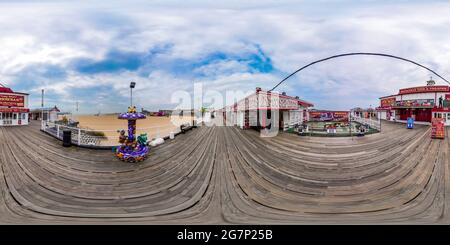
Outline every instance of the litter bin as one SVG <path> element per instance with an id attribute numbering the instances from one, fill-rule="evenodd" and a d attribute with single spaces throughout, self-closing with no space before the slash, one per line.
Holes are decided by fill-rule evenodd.
<path id="1" fill-rule="evenodd" d="M 66 147 L 70 147 L 71 145 L 71 131 L 69 130 L 64 130 L 63 133 L 63 146 Z"/>
<path id="2" fill-rule="evenodd" d="M 180 129 L 181 133 L 183 133 L 184 134 L 187 130 L 187 126 L 188 128 L 187 124 L 182 124 L 181 126 L 180 124 Z"/>
<path id="3" fill-rule="evenodd" d="M 408 117 L 407 120 L 407 129 L 413 129 L 414 122 L 414 118 L 410 117 Z"/>

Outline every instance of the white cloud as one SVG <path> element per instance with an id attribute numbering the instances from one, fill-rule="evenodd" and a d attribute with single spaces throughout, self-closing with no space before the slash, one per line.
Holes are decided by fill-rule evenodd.
<path id="1" fill-rule="evenodd" d="M 43 86 L 57 95 L 54 99 L 76 97 L 73 91 L 104 86 L 111 86 L 111 96 L 102 95 L 103 107 L 115 108 L 115 95 L 122 99 L 128 96 L 127 86 L 130 80 L 137 80 L 136 99 L 144 107 L 169 103 L 171 91 L 178 89 L 190 90 L 194 81 L 203 81 L 206 86 L 222 91 L 228 89 L 240 89 L 246 91 L 257 86 L 269 89 L 286 75 L 313 60 L 344 52 L 383 52 L 401 56 L 426 64 L 447 77 L 450 69 L 450 34 L 447 30 L 450 23 L 450 3 L 421 1 L 405 3 L 380 2 L 326 1 L 326 6 L 310 1 L 251 1 L 205 2 L 155 1 L 151 3 L 139 1 L 133 4 L 121 2 L 96 3 L 86 2 L 77 3 L 49 1 L 45 3 L 0 4 L 3 11 L 0 21 L 0 26 L 3 31 L 0 41 L 0 79 L 15 87 L 20 87 L 18 78 L 28 66 L 35 64 L 53 64 L 67 70 L 67 76 L 60 80 L 49 77 L 36 78 L 29 91 L 38 93 Z M 378 57 L 349 57 L 316 65 L 293 77 L 278 88 L 292 94 L 297 94 L 323 107 L 342 109 L 376 104 L 379 96 L 394 93 L 401 87 L 422 85 L 429 76 L 428 72 L 409 64 Z M 111 73 L 83 74 L 70 70 L 70 62 L 80 58 L 102 60 L 110 50 L 118 50 L 143 53 L 162 45 L 170 45 L 171 48 L 153 58 L 147 75 L 142 75 L 141 70 Z M 249 72 L 246 62 L 231 59 L 214 61 L 179 73 L 177 65 L 181 59 L 196 63 L 210 53 L 219 52 L 236 55 L 256 52 L 257 44 L 272 61 L 275 70 L 269 74 Z M 201 78 L 191 75 L 202 74 Z"/>

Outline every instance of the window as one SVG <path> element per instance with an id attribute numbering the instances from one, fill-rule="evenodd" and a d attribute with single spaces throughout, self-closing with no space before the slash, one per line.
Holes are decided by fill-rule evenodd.
<path id="1" fill-rule="evenodd" d="M 2 113 L 0 111 L 0 121 L 2 118 Z"/>
<path id="2" fill-rule="evenodd" d="M 17 113 L 13 113 L 13 119 L 16 120 L 17 118 Z"/>
<path id="3" fill-rule="evenodd" d="M 22 120 L 25 120 L 26 118 L 26 114 L 24 113 L 22 113 Z"/>
<path id="4" fill-rule="evenodd" d="M 447 119 L 450 120 L 450 113 L 447 114 Z"/>

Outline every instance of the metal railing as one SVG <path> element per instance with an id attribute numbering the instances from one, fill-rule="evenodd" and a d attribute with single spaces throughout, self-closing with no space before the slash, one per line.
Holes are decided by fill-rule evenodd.
<path id="1" fill-rule="evenodd" d="M 373 120 L 375 119 L 369 118 L 358 117 L 352 116 L 352 121 L 354 121 L 370 127 L 371 128 L 375 129 L 379 131 L 381 131 L 381 123 L 379 119 Z"/>

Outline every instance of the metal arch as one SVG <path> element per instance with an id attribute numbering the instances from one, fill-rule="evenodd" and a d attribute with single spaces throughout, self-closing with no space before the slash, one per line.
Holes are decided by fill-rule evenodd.
<path id="1" fill-rule="evenodd" d="M 423 65 L 411 60 L 393 55 L 378 53 L 356 52 L 358 53 L 346 53 L 332 56 L 312 62 L 300 68 L 286 77 L 282 80 L 275 86 L 271 89 L 268 91 L 272 91 L 275 89 L 285 81 L 297 73 L 304 69 L 317 63 L 336 58 L 347 56 L 363 55 L 372 56 L 380 56 L 392 58 L 402 60 L 416 65 L 425 69 L 429 71 L 449 84 L 450 84 L 450 82 L 446 79 L 431 69 Z"/>

